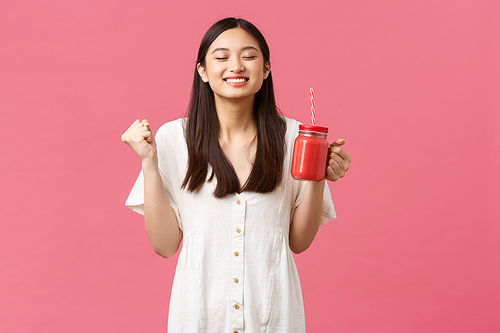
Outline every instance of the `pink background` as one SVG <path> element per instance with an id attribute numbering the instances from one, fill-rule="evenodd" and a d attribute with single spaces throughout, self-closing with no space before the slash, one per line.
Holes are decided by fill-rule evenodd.
<path id="1" fill-rule="evenodd" d="M 176 258 L 165 260 L 155 255 L 148 241 L 141 217 L 125 208 L 123 203 L 140 169 L 140 159 L 119 140 L 122 133 L 135 118 L 149 118 L 155 130 L 164 122 L 183 116 L 187 105 L 197 49 L 205 30 L 218 19 L 228 16 L 246 17 L 260 28 L 271 46 L 272 66 L 278 102 L 285 115 L 309 122 L 309 87 L 315 87 L 318 124 L 330 127 L 330 141 L 341 136 L 354 160 L 346 178 L 330 186 L 339 218 L 322 227 L 311 249 L 296 257 L 304 293 L 308 332 L 483 332 L 500 331 L 500 229 L 499 225 L 500 168 L 500 7 L 498 1 L 458 0 L 435 1 L 363 0 L 339 1 L 194 1 L 125 1 L 113 0 L 50 1 L 2 0 L 0 4 L 0 222 L 0 332 L 164 332 Z"/>

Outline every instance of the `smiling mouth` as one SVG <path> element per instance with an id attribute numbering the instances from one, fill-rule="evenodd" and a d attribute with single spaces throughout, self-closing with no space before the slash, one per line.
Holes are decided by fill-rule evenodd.
<path id="1" fill-rule="evenodd" d="M 246 78 L 228 78 L 224 79 L 226 82 L 231 83 L 243 83 L 248 81 L 250 79 Z"/>

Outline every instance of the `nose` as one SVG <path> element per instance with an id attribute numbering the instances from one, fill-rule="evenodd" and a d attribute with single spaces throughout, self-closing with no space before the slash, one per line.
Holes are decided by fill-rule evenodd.
<path id="1" fill-rule="evenodd" d="M 229 68 L 230 71 L 235 73 L 239 73 L 244 71 L 244 67 L 239 57 L 232 57 L 234 58 L 230 61 Z"/>

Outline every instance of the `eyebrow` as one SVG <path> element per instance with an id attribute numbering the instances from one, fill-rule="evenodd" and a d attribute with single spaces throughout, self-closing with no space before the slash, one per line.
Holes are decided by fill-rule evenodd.
<path id="1" fill-rule="evenodd" d="M 258 52 L 258 49 L 256 47 L 252 46 L 246 46 L 242 48 L 241 49 L 240 51 L 250 50 L 254 50 Z M 231 51 L 227 48 L 220 47 L 213 50 L 212 54 L 218 51 Z"/>

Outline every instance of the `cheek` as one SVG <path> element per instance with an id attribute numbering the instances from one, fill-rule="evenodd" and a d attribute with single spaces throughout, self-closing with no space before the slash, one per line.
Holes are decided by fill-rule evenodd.
<path id="1" fill-rule="evenodd" d="M 213 73 L 217 73 L 224 69 L 224 63 L 214 62 L 207 62 L 206 69 L 208 72 Z"/>

